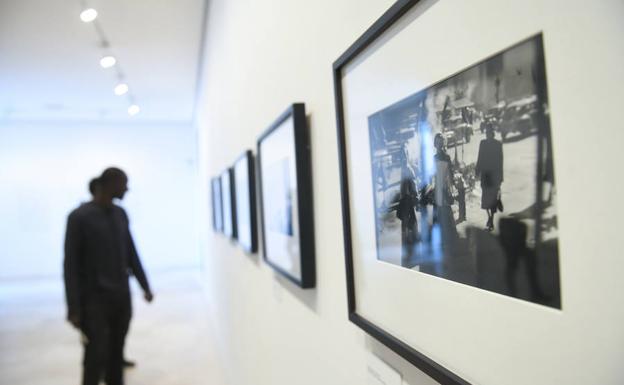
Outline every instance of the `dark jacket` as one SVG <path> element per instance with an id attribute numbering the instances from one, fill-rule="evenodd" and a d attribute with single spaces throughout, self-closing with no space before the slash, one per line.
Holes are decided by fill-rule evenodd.
<path id="1" fill-rule="evenodd" d="M 82 205 L 70 213 L 67 223 L 65 245 L 64 274 L 68 314 L 79 314 L 82 307 L 92 295 L 102 292 L 108 292 L 129 293 L 129 285 L 128 278 L 131 273 L 136 277 L 143 290 L 148 291 L 149 285 L 129 230 L 129 222 L 125 211 L 120 207 L 115 205 L 108 207 L 101 206 L 93 202 L 89 202 Z"/>
<path id="2" fill-rule="evenodd" d="M 502 143 L 495 139 L 483 139 L 480 143 L 477 161 L 475 171 L 477 176 L 480 176 L 480 179 L 482 187 L 498 187 L 503 181 L 503 156 Z"/>

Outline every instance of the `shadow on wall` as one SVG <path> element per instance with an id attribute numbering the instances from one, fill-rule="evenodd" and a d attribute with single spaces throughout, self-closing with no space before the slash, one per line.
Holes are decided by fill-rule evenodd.
<path id="1" fill-rule="evenodd" d="M 364 336 L 366 348 L 372 353 L 368 353 L 377 357 L 400 373 L 403 378 L 403 384 L 412 385 L 439 385 L 439 383 L 434 380 L 423 372 L 418 369 L 410 363 L 389 349 L 384 345 L 378 341 L 366 334 Z"/>
<path id="2" fill-rule="evenodd" d="M 309 309 L 313 312 L 317 314 L 317 304 L 318 296 L 316 288 L 312 289 L 303 289 L 292 282 L 278 273 L 274 273 L 275 283 L 277 292 L 276 293 L 277 298 L 281 301 L 281 294 L 278 290 L 285 289 L 302 303 Z"/>

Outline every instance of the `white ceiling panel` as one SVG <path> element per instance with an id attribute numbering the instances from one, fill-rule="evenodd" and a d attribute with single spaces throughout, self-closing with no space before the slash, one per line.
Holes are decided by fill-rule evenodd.
<path id="1" fill-rule="evenodd" d="M 114 69 L 102 69 L 98 63 L 103 53 L 94 25 L 82 22 L 79 17 L 83 2 L 76 0 L 0 0 L 0 120 L 32 120 L 55 121 L 62 120 L 137 121 L 191 121 L 193 117 L 203 25 L 204 0 L 91 0 L 86 3 L 98 11 L 98 20 L 110 43 L 110 50 L 116 57 L 141 112 L 133 117 L 128 117 L 127 110 L 130 103 L 127 96 L 117 96 L 112 92 L 117 80 Z"/>

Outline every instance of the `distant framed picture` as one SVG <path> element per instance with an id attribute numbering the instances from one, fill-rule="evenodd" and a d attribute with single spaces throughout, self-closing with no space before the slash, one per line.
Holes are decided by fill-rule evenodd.
<path id="1" fill-rule="evenodd" d="M 298 103 L 291 106 L 275 120 L 257 140 L 258 176 L 263 235 L 263 258 L 271 267 L 302 288 L 310 288 L 315 286 L 315 257 L 310 157 L 310 149 L 304 104 Z"/>
<path id="2" fill-rule="evenodd" d="M 220 177 L 222 202 L 223 222 L 223 233 L 227 236 L 235 240 L 237 236 L 236 213 L 235 188 L 233 174 L 233 168 L 229 168 L 222 172 Z"/>
<path id="3" fill-rule="evenodd" d="M 221 185 L 221 181 L 220 177 L 213 177 L 211 180 L 211 194 L 212 216 L 212 220 L 213 230 L 216 232 L 223 232 L 223 218 Z"/>
<path id="4" fill-rule="evenodd" d="M 257 250 L 257 232 L 255 183 L 254 160 L 251 150 L 246 150 L 235 162 L 233 168 L 235 191 L 236 221 L 238 242 L 247 253 L 255 253 Z"/>
<path id="5" fill-rule="evenodd" d="M 486 369 L 468 364 L 464 357 L 480 357 L 483 362 L 512 365 L 514 360 L 504 361 L 500 352 L 508 349 L 504 342 L 518 337 L 515 331 L 527 328 L 544 337 L 543 325 L 552 323 L 562 308 L 556 197 L 544 37 L 539 25 L 524 26 L 484 44 L 447 32 L 447 19 L 458 13 L 469 19 L 476 9 L 492 9 L 484 2 L 459 6 L 426 1 L 398 1 L 335 62 L 333 66 L 339 148 L 349 319 L 442 384 L 507 383 L 507 376 L 491 382 Z M 515 15 L 517 6 L 494 5 L 504 15 Z M 511 311 L 520 317 L 512 322 L 507 318 Z M 477 350 L 477 346 L 491 346 L 492 351 Z M 522 345 L 525 351 L 534 351 L 530 345 Z M 433 34 L 441 39 L 428 39 Z"/>

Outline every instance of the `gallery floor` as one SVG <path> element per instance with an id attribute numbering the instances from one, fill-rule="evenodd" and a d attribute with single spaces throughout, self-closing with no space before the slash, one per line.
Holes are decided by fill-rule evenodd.
<path id="1" fill-rule="evenodd" d="M 199 273 L 194 271 L 178 271 L 151 275 L 150 279 L 156 295 L 155 301 L 150 305 L 145 304 L 136 289 L 133 300 L 134 314 L 126 350 L 127 357 L 137 362 L 137 367 L 126 371 L 126 383 L 130 385 L 191 385 L 208 383 L 217 385 L 223 383 L 217 369 L 214 351 L 215 340 L 210 327 L 206 301 L 199 283 Z M 81 348 L 78 335 L 64 319 L 65 309 L 62 285 L 56 280 L 30 280 L 15 282 L 0 282 L 0 385 L 68 385 L 80 383 Z"/>

